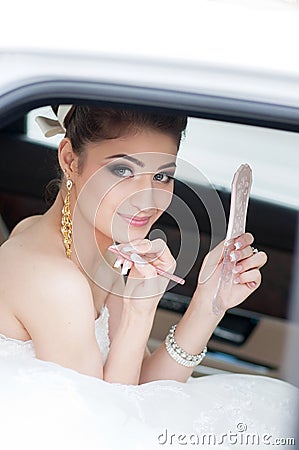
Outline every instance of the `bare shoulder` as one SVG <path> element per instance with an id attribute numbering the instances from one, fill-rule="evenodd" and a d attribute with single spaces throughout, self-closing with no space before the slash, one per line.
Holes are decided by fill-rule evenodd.
<path id="1" fill-rule="evenodd" d="M 22 220 L 14 227 L 9 236 L 9 238 L 16 235 L 20 233 L 32 225 L 38 222 L 42 215 L 33 215 L 35 216 L 30 216 Z"/>
<path id="2" fill-rule="evenodd" d="M 27 274 L 29 280 L 26 291 L 26 295 L 18 305 L 18 318 L 27 330 L 33 341 L 37 358 L 55 362 L 69 368 L 74 369 L 82 373 L 102 378 L 102 366 L 100 350 L 96 341 L 94 323 L 95 316 L 93 298 L 88 281 L 75 265 L 69 260 L 61 261 L 57 257 L 57 261 L 43 261 L 34 273 L 33 266 Z"/>
<path id="3" fill-rule="evenodd" d="M 49 315 L 55 314 L 63 308 L 67 309 L 74 305 L 76 312 L 83 308 L 93 314 L 93 299 L 89 284 L 85 276 L 73 262 L 53 251 L 53 246 L 50 241 L 48 253 L 39 250 L 38 243 L 30 242 L 20 234 L 3 244 L 0 249 L 0 282 L 4 293 L 1 298 L 11 310 L 15 311 L 15 315 L 21 322 L 26 321 L 27 324 L 45 312 Z"/>
<path id="4" fill-rule="evenodd" d="M 0 248 L 0 284 L 2 294 L 0 300 L 3 310 L 8 311 L 16 318 L 25 329 L 33 342 L 37 358 L 54 362 L 82 373 L 102 378 L 102 363 L 100 350 L 96 339 L 94 322 L 95 312 L 93 297 L 88 280 L 74 262 L 66 258 L 55 230 L 47 228 L 38 218 L 29 221 L 39 221 L 34 225 L 24 224 L 25 229 L 15 234 L 12 239 L 8 239 Z"/>
<path id="5" fill-rule="evenodd" d="M 73 262 L 65 258 L 41 256 L 32 261 L 27 261 L 26 267 L 23 271 L 23 275 L 20 275 L 20 280 L 26 287 L 26 292 L 31 294 L 28 297 L 28 302 L 33 303 L 35 308 L 44 310 L 49 308 L 48 314 L 54 313 L 63 308 L 82 312 L 82 308 L 89 310 L 93 313 L 93 300 L 91 290 L 88 282 L 86 278 Z M 21 270 L 20 266 L 18 272 L 20 274 Z"/>

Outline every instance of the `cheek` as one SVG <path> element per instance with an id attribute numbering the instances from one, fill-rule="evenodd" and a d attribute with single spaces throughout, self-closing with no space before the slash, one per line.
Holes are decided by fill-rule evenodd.
<path id="1" fill-rule="evenodd" d="M 99 204 L 99 210 L 101 210 L 103 214 L 109 211 L 114 211 L 122 207 L 120 206 L 127 202 L 129 197 L 130 197 L 130 193 L 124 184 L 119 183 L 111 187 L 110 185 L 109 189 L 104 192 L 103 188 L 102 193 L 101 200 Z"/>
<path id="2" fill-rule="evenodd" d="M 118 208 L 120 199 L 111 193 L 104 195 L 101 200 L 98 204 L 97 213 L 97 220 L 111 220 L 112 216 Z"/>
<path id="3" fill-rule="evenodd" d="M 106 181 L 104 177 L 100 177 L 96 174 L 87 179 L 82 177 L 79 181 L 76 186 L 76 190 L 77 202 L 76 206 L 82 214 L 90 223 L 94 223 L 99 213 L 99 211 L 103 212 L 103 210 L 107 208 L 111 202 L 111 198 L 113 198 L 113 194 L 111 192 L 111 185 Z"/>
<path id="4" fill-rule="evenodd" d="M 94 224 L 96 229 L 101 233 L 112 238 L 115 242 L 130 242 L 130 233 L 129 226 L 118 216 L 117 212 L 127 211 L 128 198 L 128 194 L 125 189 L 118 185 L 113 187 L 103 195 L 100 202 L 99 202 Z"/>
<path id="5" fill-rule="evenodd" d="M 169 206 L 172 200 L 173 196 L 173 186 L 172 186 L 162 189 L 163 188 L 158 189 L 154 189 L 153 192 L 154 204 L 156 205 L 157 209 L 161 210 L 161 213 L 166 210 Z"/>

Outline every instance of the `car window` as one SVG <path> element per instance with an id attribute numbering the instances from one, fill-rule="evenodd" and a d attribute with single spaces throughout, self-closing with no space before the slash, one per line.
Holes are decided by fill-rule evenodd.
<path id="1" fill-rule="evenodd" d="M 188 160 L 202 171 L 214 185 L 230 188 L 233 172 L 241 164 L 247 162 L 253 168 L 253 177 L 252 196 L 299 208 L 299 187 L 298 178 L 299 156 L 299 134 L 290 132 L 259 127 L 192 118 L 189 122 L 185 140 L 182 144 L 180 156 Z"/>
<path id="2" fill-rule="evenodd" d="M 233 174 L 241 163 L 249 163 L 253 170 L 253 184 L 248 213 L 248 229 L 255 237 L 255 246 L 268 254 L 269 259 L 263 270 L 263 284 L 240 307 L 228 312 L 217 328 L 210 341 L 208 370 L 232 370 L 283 377 L 282 372 L 287 318 L 290 305 L 296 257 L 297 216 L 299 195 L 297 177 L 299 150 L 299 135 L 294 132 L 222 121 L 191 117 L 179 151 L 175 188 L 176 197 L 183 202 L 177 202 L 180 215 L 171 214 L 173 209 L 162 215 L 149 235 L 150 239 L 165 238 L 177 262 L 177 274 L 186 280 L 184 285 L 171 286 L 160 301 L 158 318 L 152 334 L 153 339 L 158 341 L 166 332 L 167 322 L 176 322 L 186 310 L 196 287 L 198 273 L 205 255 L 212 246 L 211 238 L 214 233 L 219 240 L 225 237 L 214 227 L 210 212 L 216 205 L 201 201 L 209 189 L 190 190 L 203 182 L 214 185 L 213 194 L 218 194 L 222 208 L 221 213 L 229 211 L 230 187 Z M 57 176 L 55 165 L 57 157 L 56 149 L 62 137 L 45 138 L 34 120 L 37 114 L 55 117 L 48 106 L 31 111 L 26 117 L 27 137 L 13 133 L 2 133 L 2 151 L 5 163 L 1 169 L 2 191 L 0 197 L 1 215 L 9 231 L 23 217 L 43 213 L 49 206 L 45 204 L 44 196 L 48 182 Z M 14 162 L 24 155 L 28 155 L 23 161 L 21 179 L 14 166 Z M 180 253 L 180 247 L 188 250 Z M 219 218 L 219 208 L 215 217 Z M 180 315 L 174 320 L 176 314 Z"/>

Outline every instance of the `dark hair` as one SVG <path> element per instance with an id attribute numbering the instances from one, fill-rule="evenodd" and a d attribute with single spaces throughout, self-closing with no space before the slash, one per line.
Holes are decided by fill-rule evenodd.
<path id="1" fill-rule="evenodd" d="M 79 173 L 83 167 L 85 152 L 85 146 L 90 143 L 98 142 L 109 139 L 115 139 L 128 134 L 137 132 L 141 130 L 148 129 L 164 133 L 174 138 L 178 149 L 187 124 L 187 116 L 183 115 L 171 115 L 162 113 L 148 112 L 142 110 L 126 109 L 120 109 L 108 107 L 101 108 L 92 106 L 76 106 L 74 105 L 67 115 L 64 121 L 64 125 L 66 129 L 66 135 L 71 141 L 74 152 L 79 155 L 78 166 Z M 58 106 L 53 106 L 54 113 L 57 113 Z M 62 178 L 62 173 L 60 170 L 60 181 Z"/>

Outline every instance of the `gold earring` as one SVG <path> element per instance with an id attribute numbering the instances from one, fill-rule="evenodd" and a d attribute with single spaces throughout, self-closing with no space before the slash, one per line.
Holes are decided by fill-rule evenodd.
<path id="1" fill-rule="evenodd" d="M 62 209 L 62 217 L 61 226 L 62 224 L 61 231 L 63 236 L 63 240 L 66 252 L 67 257 L 70 258 L 71 256 L 72 233 L 72 223 L 70 207 L 70 195 L 73 182 L 69 179 L 66 181 L 67 193 L 64 201 L 64 205 Z"/>

